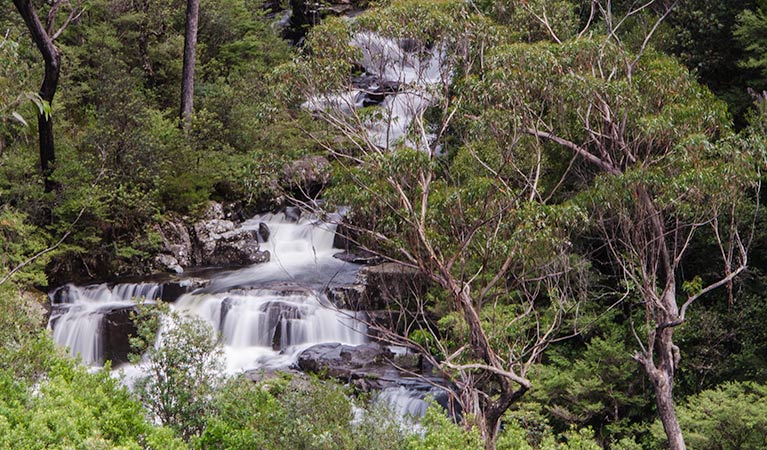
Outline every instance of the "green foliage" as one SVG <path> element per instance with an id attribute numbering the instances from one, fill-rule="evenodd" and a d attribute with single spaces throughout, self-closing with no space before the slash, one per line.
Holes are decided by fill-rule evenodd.
<path id="1" fill-rule="evenodd" d="M 477 428 L 473 428 L 467 431 L 444 414 L 441 408 L 432 404 L 427 410 L 426 414 L 421 420 L 421 426 L 425 429 L 422 435 L 413 435 L 408 442 L 408 450 L 451 450 L 456 448 L 460 448 L 470 450 L 480 450 L 484 448 L 484 444 L 480 432 Z"/>
<path id="2" fill-rule="evenodd" d="M 342 450 L 405 450 L 404 431 L 387 407 L 383 405 L 358 402 L 349 397 L 344 389 L 337 384 L 305 379 L 274 379 L 259 384 L 241 378 L 228 381 L 217 394 L 213 404 L 213 414 L 209 417 L 205 431 L 194 443 L 195 448 L 206 449 L 218 448 L 279 450 L 288 448 Z M 355 413 L 352 408 L 356 405 L 360 409 Z"/>
<path id="3" fill-rule="evenodd" d="M 758 384 L 748 383 L 726 383 L 714 389 L 703 391 L 687 399 L 686 403 L 678 409 L 679 423 L 691 448 L 706 450 L 762 449 L 767 445 L 767 438 L 763 432 L 767 427 L 767 387 Z M 660 423 L 656 422 L 653 426 L 652 430 L 657 442 L 662 442 L 665 438 Z"/>
<path id="4" fill-rule="evenodd" d="M 38 300 L 27 294 L 20 295 L 5 284 L 0 289 L 0 357 L 0 447 L 7 449 L 32 450 L 42 448 L 57 448 L 173 449 L 184 448 L 170 430 L 158 428 L 147 421 L 143 408 L 120 382 L 110 374 L 109 366 L 95 374 L 59 352 L 41 326 L 42 310 Z"/>
<path id="5" fill-rule="evenodd" d="M 135 382 L 135 390 L 149 412 L 163 424 L 176 430 L 184 439 L 189 440 L 203 432 L 205 427 L 205 417 L 211 410 L 211 399 L 221 380 L 222 363 L 220 346 L 217 342 L 209 325 L 200 319 L 171 314 L 163 319 L 163 325 L 159 337 L 160 344 L 149 349 L 146 354 L 147 362 L 147 373 Z M 148 327 L 139 330 L 147 335 L 141 337 L 144 342 L 151 342 L 152 328 Z"/>

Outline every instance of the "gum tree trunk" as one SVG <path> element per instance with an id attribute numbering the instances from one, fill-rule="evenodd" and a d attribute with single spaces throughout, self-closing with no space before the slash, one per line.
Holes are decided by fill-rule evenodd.
<path id="1" fill-rule="evenodd" d="M 199 13 L 199 0 L 187 0 L 185 37 L 182 80 L 182 88 L 180 117 L 183 128 L 188 130 L 193 112 L 194 83 L 196 59 L 195 53 L 196 49 Z"/>
<path id="2" fill-rule="evenodd" d="M 52 105 L 59 79 L 61 56 L 52 39 L 41 22 L 33 6 L 29 0 L 12 0 L 15 6 L 25 23 L 35 44 L 43 57 L 45 70 L 44 77 L 39 94 L 42 99 Z M 53 191 L 54 185 L 51 176 L 55 159 L 55 152 L 52 117 L 44 112 L 40 112 L 38 116 L 38 126 L 40 161 L 41 172 L 44 178 L 46 192 Z"/>

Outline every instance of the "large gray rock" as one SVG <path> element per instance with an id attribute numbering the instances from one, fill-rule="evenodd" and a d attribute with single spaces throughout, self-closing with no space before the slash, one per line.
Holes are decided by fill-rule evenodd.
<path id="1" fill-rule="evenodd" d="M 194 263 L 197 265 L 210 265 L 209 261 L 211 257 L 216 249 L 217 242 L 227 233 L 234 231 L 235 227 L 234 222 L 223 219 L 210 219 L 197 222 L 192 225 L 192 230 L 194 238 Z"/>
<path id="2" fill-rule="evenodd" d="M 233 221 L 226 219 L 223 205 L 212 201 L 202 216 L 202 219 L 191 226 L 191 231 L 193 246 L 193 255 L 192 262 L 198 266 L 239 266 L 267 262 L 270 257 L 269 252 L 260 250 L 258 232 L 254 230 L 247 230 L 239 229 Z"/>
<path id="3" fill-rule="evenodd" d="M 182 267 L 188 267 L 192 265 L 193 250 L 191 238 L 187 227 L 185 223 L 180 217 L 174 216 L 170 216 L 167 220 L 155 226 L 155 231 L 159 234 L 162 241 L 162 247 L 161 254 L 169 256 L 157 261 L 161 268 L 167 269 L 174 265 L 171 259 L 175 260 L 175 265 Z M 174 266 L 172 271 L 176 271 Z"/>
<path id="4" fill-rule="evenodd" d="M 203 265 L 226 266 L 230 266 L 247 265 L 268 262 L 270 258 L 270 252 L 260 250 L 257 232 L 252 230 L 235 230 L 221 235 L 215 240 L 215 244 L 211 252 L 203 254 L 201 261 Z"/>
<path id="5" fill-rule="evenodd" d="M 344 380 L 349 380 L 369 376 L 375 373 L 381 374 L 391 367 L 390 362 L 394 355 L 391 351 L 377 343 L 370 343 L 357 346 L 351 346 L 338 343 L 327 343 L 313 346 L 300 353 L 297 362 L 298 366 L 302 371 L 317 374 L 322 374 L 328 377 Z"/>

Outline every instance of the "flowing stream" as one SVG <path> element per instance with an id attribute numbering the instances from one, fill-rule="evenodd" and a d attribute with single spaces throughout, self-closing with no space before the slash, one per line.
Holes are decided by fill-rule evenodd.
<path id="1" fill-rule="evenodd" d="M 280 213 L 257 216 L 241 225 L 242 229 L 261 232 L 264 223 L 269 231 L 268 239 L 260 235 L 261 249 L 270 251 L 270 262 L 233 270 L 223 270 L 208 276 L 205 285 L 174 299 L 171 308 L 183 314 L 191 314 L 206 320 L 220 337 L 224 348 L 226 371 L 230 374 L 261 368 L 277 369 L 291 367 L 302 350 L 321 343 L 363 344 L 368 341 L 366 325 L 358 319 L 355 312 L 333 308 L 324 293 L 329 286 L 353 283 L 359 267 L 332 257 L 341 250 L 333 248 L 335 227 L 309 217 L 299 218 L 291 214 Z M 407 40 L 394 40 L 372 33 L 358 33 L 351 43 L 362 50 L 365 73 L 350 91 L 310 99 L 304 106 L 312 110 L 335 109 L 350 115 L 357 109 L 375 104 L 383 113 L 368 123 L 368 138 L 377 146 L 387 148 L 402 142 L 426 150 L 430 145 L 429 130 L 421 129 L 414 135 L 413 124 L 434 99 L 434 91 L 449 75 L 443 60 L 445 55 L 438 47 L 427 49 Z M 57 343 L 87 364 L 99 366 L 113 355 L 108 353 L 116 344 L 127 345 L 127 333 L 120 329 L 138 301 L 154 301 L 166 298 L 163 285 L 150 282 L 139 283 L 101 284 L 82 287 L 67 285 L 51 293 L 52 312 L 49 324 Z M 377 397 L 393 405 L 401 414 L 422 415 L 426 406 L 424 389 L 396 387 L 384 389 Z M 140 367 L 128 366 L 125 371 L 140 372 Z"/>
<path id="2" fill-rule="evenodd" d="M 300 351 L 313 345 L 334 342 L 355 345 L 367 342 L 366 328 L 353 312 L 334 308 L 323 293 L 324 288 L 335 283 L 354 281 L 358 266 L 333 258 L 339 250 L 333 248 L 335 227 L 310 218 L 291 220 L 282 213 L 258 216 L 242 224 L 243 229 L 257 229 L 264 223 L 270 231 L 269 239 L 260 245 L 271 254 L 271 261 L 236 270 L 223 271 L 212 275 L 206 287 L 181 296 L 170 306 L 176 311 L 197 316 L 207 321 L 220 336 L 223 343 L 227 372 L 235 373 L 251 369 L 289 367 Z M 139 301 L 154 301 L 162 297 L 162 285 L 155 283 L 103 284 L 80 287 L 69 285 L 51 294 L 54 310 L 50 322 L 55 341 L 88 364 L 99 365 L 104 361 L 106 322 L 112 313 L 132 308 Z"/>

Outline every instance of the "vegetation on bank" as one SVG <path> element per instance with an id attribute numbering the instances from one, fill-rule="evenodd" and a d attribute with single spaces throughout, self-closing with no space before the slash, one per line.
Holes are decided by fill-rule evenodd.
<path id="1" fill-rule="evenodd" d="M 765 88 L 767 5 L 755 0 L 653 2 L 638 11 L 634 2 L 526 1 L 381 1 L 354 22 L 331 18 L 311 31 L 303 48 L 289 47 L 260 0 L 201 0 L 194 115 L 186 131 L 178 123 L 184 27 L 183 1 L 92 0 L 62 6 L 84 8 L 55 41 L 62 58 L 58 90 L 51 104 L 37 94 L 44 68 L 24 22 L 13 7 L 0 12 L 0 421 L 0 445 L 4 448 L 389 448 L 393 449 L 484 448 L 664 448 L 676 423 L 690 448 L 763 448 L 767 370 L 764 234 L 761 183 L 767 134 Z M 340 387 L 317 381 L 279 380 L 258 384 L 231 379 L 213 392 L 198 389 L 199 374 L 169 371 L 159 365 L 133 396 L 106 372 L 91 373 L 59 353 L 42 327 L 47 285 L 143 271 L 159 244 L 154 225 L 170 215 L 193 218 L 210 199 L 236 201 L 264 210 L 303 195 L 279 180 L 286 164 L 308 154 L 332 158 L 334 175 L 323 196 L 330 203 L 353 207 L 349 219 L 360 244 L 423 270 L 434 285 L 411 315 L 413 333 L 390 338 L 416 347 L 463 390 L 466 413 L 458 424 L 432 408 L 422 422 L 423 434 L 407 433 L 384 409 L 369 406 Z M 420 44 L 414 58 L 431 58 L 434 46 L 443 45 L 453 71 L 434 88 L 432 105 L 417 118 L 409 141 L 393 143 L 396 151 L 382 153 L 359 126 L 380 119 L 380 110 L 369 106 L 349 115 L 311 114 L 300 108 L 307 98 L 344 89 L 359 68 L 348 38 L 362 29 Z M 194 345 L 206 359 L 216 348 L 191 324 L 168 350 L 175 366 L 193 368 Z M 57 153 L 48 184 L 40 168 L 35 117 L 53 117 Z M 56 2 L 32 2 L 44 18 Z M 52 28 L 67 18 L 53 13 Z M 175 398 L 161 397 L 171 384 Z"/>

